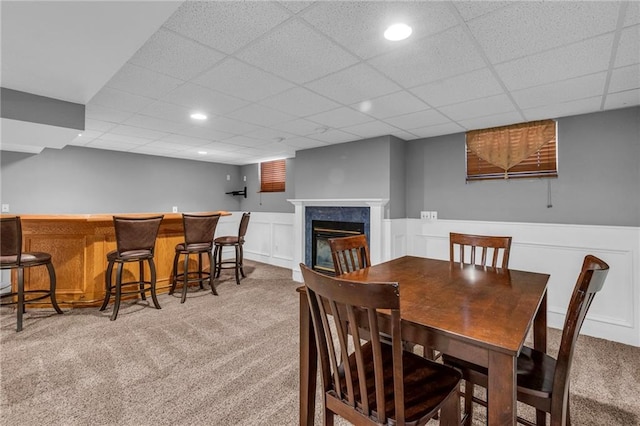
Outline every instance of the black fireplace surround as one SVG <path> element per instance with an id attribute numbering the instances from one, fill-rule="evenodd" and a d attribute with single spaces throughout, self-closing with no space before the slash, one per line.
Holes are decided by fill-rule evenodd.
<path id="1" fill-rule="evenodd" d="M 326 221 L 312 220 L 312 245 L 311 250 L 312 254 L 311 263 L 312 268 L 316 271 L 330 275 L 335 275 L 335 270 L 333 264 L 330 248 L 328 241 L 329 238 L 335 238 L 363 234 L 365 229 L 364 223 L 360 222 Z"/>

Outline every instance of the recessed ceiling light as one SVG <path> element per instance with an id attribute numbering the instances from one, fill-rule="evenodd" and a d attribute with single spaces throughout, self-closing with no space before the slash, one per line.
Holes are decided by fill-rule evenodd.
<path id="1" fill-rule="evenodd" d="M 202 155 L 206 155 L 207 153 L 207 151 L 198 151 L 198 154 Z"/>
<path id="2" fill-rule="evenodd" d="M 205 114 L 201 113 L 194 113 L 190 115 L 191 118 L 197 120 L 206 120 L 207 118 L 207 116 Z"/>
<path id="3" fill-rule="evenodd" d="M 388 40 L 393 41 L 398 41 L 403 40 L 407 38 L 411 35 L 412 31 L 411 27 L 403 23 L 392 24 L 384 33 L 384 37 Z"/>

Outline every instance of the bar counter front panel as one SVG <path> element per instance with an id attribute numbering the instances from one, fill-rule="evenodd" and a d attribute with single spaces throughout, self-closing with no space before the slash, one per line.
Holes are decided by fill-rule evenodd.
<path id="1" fill-rule="evenodd" d="M 116 249 L 113 215 L 100 214 L 84 215 L 21 215 L 24 251 L 38 251 L 50 253 L 57 277 L 56 294 L 58 303 L 63 307 L 78 306 L 100 306 L 105 294 L 105 273 L 107 265 L 106 256 L 108 252 Z M 157 275 L 157 293 L 165 293 L 169 290 L 176 244 L 184 242 L 184 233 L 181 213 L 165 213 L 156 242 L 154 259 Z M 26 268 L 24 273 L 25 290 L 48 288 L 48 273 L 45 267 Z M 138 262 L 126 263 L 123 282 L 138 276 Z M 133 217 L 146 217 L 163 214 L 147 213 L 143 214 L 116 214 L 116 216 Z M 189 262 L 190 269 L 196 268 L 197 256 L 191 256 Z M 224 216 L 231 215 L 227 211 L 193 213 L 196 214 L 220 213 Z M 14 270 L 12 277 L 12 287 L 16 290 L 17 277 Z M 202 256 L 205 268 L 209 266 L 208 256 Z M 145 280 L 151 276 L 145 261 Z M 183 257 L 177 268 L 182 271 Z"/>

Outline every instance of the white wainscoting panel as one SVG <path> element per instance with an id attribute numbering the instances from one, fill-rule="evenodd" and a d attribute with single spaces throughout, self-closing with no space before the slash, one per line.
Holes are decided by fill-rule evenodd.
<path id="1" fill-rule="evenodd" d="M 293 213 L 288 213 L 252 212 L 245 239 L 244 250 L 244 257 L 247 259 L 290 269 L 292 268 L 293 254 Z M 237 229 L 242 212 L 237 213 L 238 218 L 235 222 L 235 234 L 237 234 Z M 217 232 L 216 235 L 223 235 Z M 234 213 L 232 217 L 237 215 Z"/>

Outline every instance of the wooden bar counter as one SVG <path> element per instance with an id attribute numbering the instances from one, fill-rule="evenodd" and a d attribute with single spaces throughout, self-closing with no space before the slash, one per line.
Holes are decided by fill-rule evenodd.
<path id="1" fill-rule="evenodd" d="M 58 302 L 62 307 L 81 306 L 100 306 L 105 295 L 105 272 L 107 264 L 106 256 L 109 251 L 116 249 L 113 214 L 26 215 L 21 215 L 24 251 L 40 251 L 50 253 L 56 273 L 57 281 L 56 293 Z M 115 214 L 116 216 L 135 217 L 146 217 L 164 214 L 156 242 L 154 259 L 157 273 L 157 293 L 167 292 L 171 283 L 170 279 L 175 251 L 175 245 L 184 241 L 182 213 L 141 213 L 139 214 Z M 25 289 L 47 288 L 49 279 L 45 267 L 25 269 Z M 125 273 L 138 276 L 137 263 L 126 267 Z M 196 214 L 219 213 L 224 216 L 231 215 L 227 211 L 195 213 Z M 11 282 L 16 282 L 15 271 Z M 147 268 L 146 277 L 150 276 Z"/>

